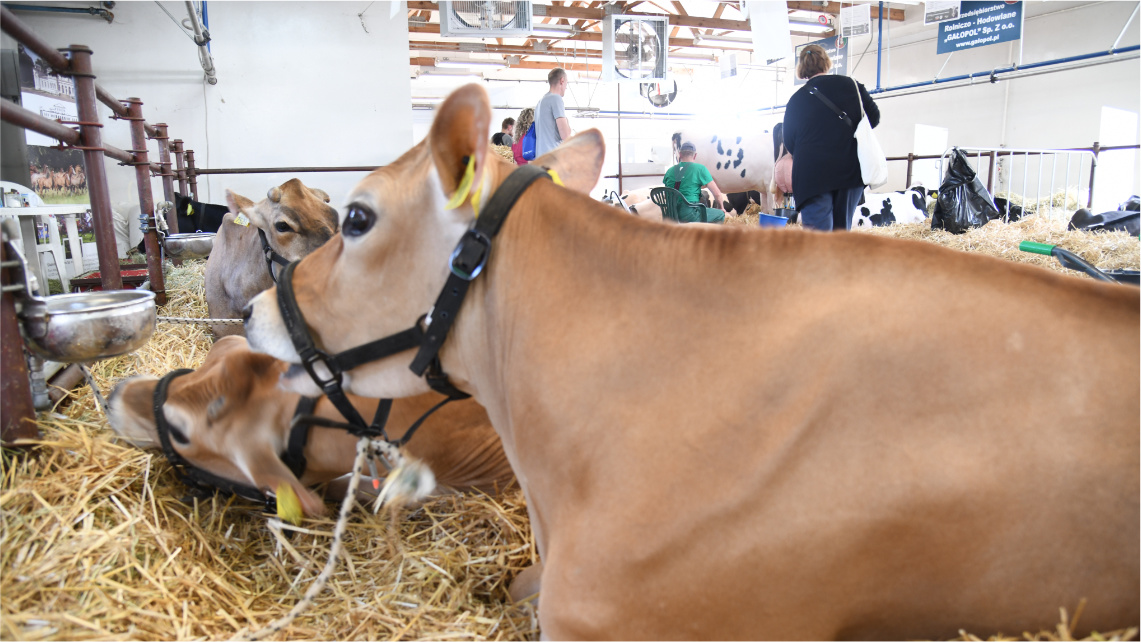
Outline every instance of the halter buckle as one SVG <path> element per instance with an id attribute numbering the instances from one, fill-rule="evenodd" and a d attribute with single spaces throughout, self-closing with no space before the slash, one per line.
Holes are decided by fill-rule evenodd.
<path id="1" fill-rule="evenodd" d="M 302 365 L 316 384 L 327 394 L 340 388 L 343 378 L 342 370 L 331 359 L 328 354 L 316 348 L 312 348 L 301 355 Z M 324 366 L 329 374 L 328 379 L 320 375 L 314 367 L 318 363 Z"/>
<path id="2" fill-rule="evenodd" d="M 449 260 L 449 266 L 452 273 L 465 281 L 472 281 L 481 273 L 487 262 L 491 249 L 491 241 L 485 234 L 473 228 L 466 231 L 453 251 Z"/>

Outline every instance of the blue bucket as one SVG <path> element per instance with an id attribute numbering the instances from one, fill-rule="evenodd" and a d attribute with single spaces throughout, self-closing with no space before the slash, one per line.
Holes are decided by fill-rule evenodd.
<path id="1" fill-rule="evenodd" d="M 788 218 L 760 213 L 759 216 L 759 225 L 762 227 L 784 227 L 788 222 Z"/>

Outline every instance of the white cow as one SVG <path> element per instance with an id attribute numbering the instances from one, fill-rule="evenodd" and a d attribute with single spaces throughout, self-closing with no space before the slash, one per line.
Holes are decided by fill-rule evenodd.
<path id="1" fill-rule="evenodd" d="M 754 191 L 759 192 L 762 211 L 771 214 L 773 206 L 769 191 L 774 165 L 774 146 L 772 129 L 764 127 L 748 130 L 742 128 L 722 129 L 691 127 L 676 132 L 671 136 L 675 158 L 683 142 L 692 142 L 697 148 L 696 161 L 707 167 L 720 190 L 726 194 Z"/>
<path id="2" fill-rule="evenodd" d="M 931 199 L 932 192 L 921 186 L 916 186 L 907 190 L 883 193 L 872 193 L 869 188 L 865 190 L 864 203 L 856 207 L 852 221 L 852 229 L 884 226 L 899 223 L 915 223 L 924 221 L 928 216 L 927 206 Z"/>

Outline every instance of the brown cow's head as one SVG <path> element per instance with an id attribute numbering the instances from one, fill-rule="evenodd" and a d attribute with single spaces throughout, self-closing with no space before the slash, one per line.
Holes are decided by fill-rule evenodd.
<path id="1" fill-rule="evenodd" d="M 335 209 L 328 205 L 330 198 L 324 191 L 306 186 L 298 179 L 291 179 L 280 186 L 271 188 L 264 199 L 256 204 L 248 198 L 226 190 L 226 199 L 229 210 L 235 215 L 244 214 L 254 226 L 264 231 L 270 245 L 278 254 L 291 261 L 304 257 L 328 241 L 338 231 L 338 215 Z"/>
<path id="2" fill-rule="evenodd" d="M 165 418 L 177 432 L 172 431 L 171 442 L 177 452 L 194 465 L 221 477 L 265 491 L 275 491 L 281 483 L 288 483 L 298 495 L 306 515 L 322 515 L 325 509 L 320 499 L 300 482 L 278 456 L 286 448 L 287 432 L 294 406 L 282 401 L 283 392 L 276 385 L 286 365 L 272 358 L 251 352 L 244 337 L 230 336 L 217 340 L 199 371 L 172 380 L 163 410 Z M 116 433 L 141 448 L 161 448 L 155 421 L 153 397 L 157 382 L 154 377 L 136 376 L 116 384 L 108 403 L 110 425 Z"/>
<path id="3" fill-rule="evenodd" d="M 459 88 L 441 105 L 426 139 L 389 165 L 372 172 L 352 191 L 340 234 L 301 262 L 292 278 L 296 299 L 319 348 L 335 353 L 408 328 L 431 307 L 446 279 L 449 254 L 474 220 L 473 194 L 485 203 L 515 166 L 490 151 L 485 134 L 493 117 L 485 90 L 476 84 Z M 598 181 L 605 149 L 599 131 L 588 129 L 532 163 L 557 170 L 567 188 L 587 193 Z M 405 397 L 428 390 L 426 384 L 407 369 L 413 354 L 409 352 L 364 365 L 345 375 L 345 388 L 359 395 L 378 397 Z M 296 364 L 300 361 L 280 318 L 275 287 L 256 296 L 248 309 L 247 333 L 252 348 Z M 316 387 L 305 374 L 287 377 L 286 385 L 299 392 L 315 393 Z M 470 170 L 473 180 L 471 190 L 453 210 L 445 208 Z"/>

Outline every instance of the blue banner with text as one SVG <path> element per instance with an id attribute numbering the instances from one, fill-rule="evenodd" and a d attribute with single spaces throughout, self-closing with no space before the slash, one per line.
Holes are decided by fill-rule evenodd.
<path id="1" fill-rule="evenodd" d="M 937 44 L 937 54 L 941 54 L 1021 39 L 1023 20 L 1023 2 L 989 1 L 967 1 L 961 2 L 960 15 L 958 19 L 939 23 L 939 32 Z"/>

